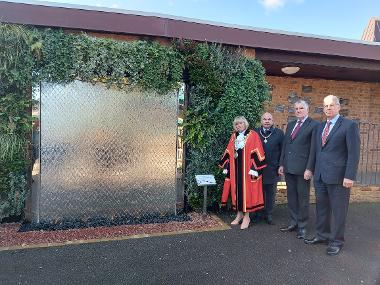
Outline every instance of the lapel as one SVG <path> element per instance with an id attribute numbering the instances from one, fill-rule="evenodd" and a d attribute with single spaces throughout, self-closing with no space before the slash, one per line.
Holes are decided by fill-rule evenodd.
<path id="1" fill-rule="evenodd" d="M 273 127 L 269 130 L 271 130 L 271 136 L 275 137 L 276 135 L 276 128 Z"/>
<path id="2" fill-rule="evenodd" d="M 289 123 L 287 128 L 286 131 L 288 137 L 290 141 L 292 141 L 291 138 L 291 134 L 296 124 L 297 120 L 295 120 Z"/>
<path id="3" fill-rule="evenodd" d="M 340 115 L 337 121 L 330 132 L 326 140 L 326 142 L 324 146 L 325 147 L 328 143 L 330 139 L 336 132 L 341 125 L 343 120 L 343 117 L 341 116 Z M 323 129 L 326 124 L 326 121 L 325 124 L 323 126 L 322 131 Z"/>
<path id="4" fill-rule="evenodd" d="M 273 127 L 270 128 L 271 134 L 267 139 L 268 143 L 267 144 L 271 145 L 272 143 L 273 142 L 274 142 L 276 134 L 276 129 Z"/>
<path id="5" fill-rule="evenodd" d="M 310 117 L 308 117 L 304 122 L 301 127 L 297 135 L 299 135 L 307 128 L 311 121 Z"/>
<path id="6" fill-rule="evenodd" d="M 326 120 L 325 122 L 320 122 L 320 124 L 318 126 L 317 138 L 318 142 L 317 146 L 321 146 L 322 144 L 322 136 L 323 130 L 326 124 Z"/>

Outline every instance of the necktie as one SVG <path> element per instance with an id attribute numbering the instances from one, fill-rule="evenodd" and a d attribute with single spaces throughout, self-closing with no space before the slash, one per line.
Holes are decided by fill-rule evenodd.
<path id="1" fill-rule="evenodd" d="M 328 121 L 326 124 L 325 128 L 322 135 L 322 146 L 324 146 L 326 142 L 329 132 L 330 124 L 331 126 L 331 121 Z"/>
<path id="2" fill-rule="evenodd" d="M 293 141 L 296 136 L 298 132 L 301 127 L 302 123 L 303 122 L 299 120 L 298 119 L 297 124 L 292 133 L 291 134 L 291 138 Z"/>

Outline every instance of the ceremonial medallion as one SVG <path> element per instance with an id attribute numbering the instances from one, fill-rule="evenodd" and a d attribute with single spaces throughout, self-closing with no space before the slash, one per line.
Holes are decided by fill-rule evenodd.
<path id="1" fill-rule="evenodd" d="M 264 139 L 263 142 L 266 143 L 269 141 L 267 139 L 272 135 L 272 131 L 268 136 L 266 136 L 262 133 L 261 128 L 259 132 L 260 134 Z"/>

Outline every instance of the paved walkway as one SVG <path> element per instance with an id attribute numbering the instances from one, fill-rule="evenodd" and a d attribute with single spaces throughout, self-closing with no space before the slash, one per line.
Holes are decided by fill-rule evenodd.
<path id="1" fill-rule="evenodd" d="M 326 256 L 324 245 L 305 245 L 302 241 L 295 238 L 295 233 L 281 233 L 278 228 L 286 223 L 286 207 L 277 207 L 275 214 L 276 225 L 270 226 L 263 224 L 254 225 L 244 232 L 236 228 L 224 231 L 195 233 L 104 242 L 100 243 L 8 251 L 0 252 L 0 284 L 182 284 L 335 284 L 380 284 L 380 203 L 350 204 L 348 224 L 346 231 L 346 244 L 342 253 L 334 257 Z M 310 230 L 314 223 L 314 205 L 311 206 Z M 227 222 L 232 220 L 227 214 L 221 217 Z"/>

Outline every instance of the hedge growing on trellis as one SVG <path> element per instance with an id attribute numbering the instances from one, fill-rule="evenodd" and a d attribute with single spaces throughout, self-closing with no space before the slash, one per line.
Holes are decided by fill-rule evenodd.
<path id="1" fill-rule="evenodd" d="M 223 47 L 216 44 L 186 42 L 181 45 L 188 73 L 189 103 L 185 123 L 186 135 L 185 140 L 188 146 L 186 158 L 187 165 L 185 179 L 187 196 L 191 205 L 199 208 L 203 201 L 203 190 L 198 187 L 194 178 L 195 174 L 215 174 L 217 182 L 217 187 L 210 187 L 210 192 L 208 205 L 215 206 L 219 205 L 224 177 L 217 165 L 233 130 L 232 123 L 236 116 L 244 115 L 253 127 L 259 122 L 264 102 L 268 100 L 269 89 L 265 77 L 265 72 L 260 62 L 254 59 L 243 56 L 241 51 L 235 49 Z"/>
<path id="2" fill-rule="evenodd" d="M 219 186 L 211 192 L 209 203 L 216 205 L 220 195 L 220 186 L 222 178 L 216 164 L 228 139 L 233 118 L 238 115 L 245 115 L 253 126 L 259 119 L 263 102 L 268 99 L 268 86 L 265 80 L 264 70 L 259 61 L 244 57 L 239 49 L 225 48 L 220 45 L 176 40 L 172 45 L 166 46 L 153 41 L 121 41 L 105 38 L 95 38 L 84 33 L 70 34 L 58 29 L 42 29 L 0 23 L 0 154 L 0 189 L 0 219 L 8 216 L 21 214 L 26 193 L 28 169 L 31 161 L 30 148 L 30 134 L 33 119 L 30 113 L 32 102 L 31 91 L 33 86 L 42 81 L 63 84 L 78 80 L 93 83 L 101 82 L 127 91 L 132 89 L 148 90 L 163 94 L 176 90 L 185 75 L 189 93 L 189 102 L 185 120 L 186 140 L 187 146 L 186 193 L 192 206 L 197 207 L 201 201 L 200 191 L 194 183 L 194 173 L 211 173 L 216 174 Z"/>

